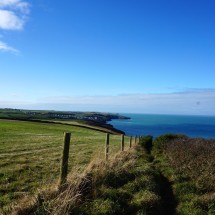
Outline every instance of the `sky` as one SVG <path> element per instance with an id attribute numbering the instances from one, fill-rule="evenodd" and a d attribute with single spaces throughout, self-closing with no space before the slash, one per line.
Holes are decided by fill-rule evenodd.
<path id="1" fill-rule="evenodd" d="M 0 108 L 42 109 L 76 111 L 93 111 L 127 113 L 184 114 L 193 115 L 215 115 L 215 0 L 89 0 L 54 1 L 50 0 L 0 0 Z"/>

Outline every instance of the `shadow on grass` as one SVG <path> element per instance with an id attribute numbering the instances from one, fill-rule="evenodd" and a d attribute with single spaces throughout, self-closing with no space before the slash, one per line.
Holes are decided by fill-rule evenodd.
<path id="1" fill-rule="evenodd" d="M 160 194 L 163 208 L 162 215 L 172 215 L 176 214 L 177 201 L 174 195 L 172 188 L 172 183 L 161 173 L 159 178 L 160 184 Z"/>

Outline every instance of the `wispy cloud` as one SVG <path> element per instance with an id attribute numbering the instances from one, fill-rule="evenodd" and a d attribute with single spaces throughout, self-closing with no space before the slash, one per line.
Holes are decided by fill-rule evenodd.
<path id="1" fill-rule="evenodd" d="M 0 42 L 0 51 L 7 52 L 11 52 L 17 54 L 20 52 L 14 48 L 13 48 L 9 46 L 5 43 L 1 41 Z"/>
<path id="2" fill-rule="evenodd" d="M 9 8 L 9 9 L 21 11 L 24 14 L 28 14 L 29 12 L 29 8 L 30 6 L 28 2 L 21 0 L 1 0 L 0 5 L 1 8 Z"/>
<path id="3" fill-rule="evenodd" d="M 30 4 L 27 2 L 23 0 L 0 0 L 0 29 L 5 30 L 21 30 L 23 29 L 27 19 L 28 15 L 30 11 Z M 7 51 L 15 53 L 17 53 L 17 51 L 16 49 L 9 46 L 4 42 L 2 41 L 0 41 L 0 51 Z"/>
<path id="4" fill-rule="evenodd" d="M 173 93 L 151 94 L 127 94 L 112 96 L 71 96 L 53 97 L 41 98 L 35 101 L 27 101 L 20 103 L 17 100 L 13 107 L 19 107 L 35 109 L 45 109 L 68 110 L 96 111 L 115 112 L 152 113 L 165 114 L 180 114 L 203 115 L 215 115 L 215 89 L 195 89 L 194 91 L 190 90 L 182 93 L 180 92 Z M 0 106 L 4 105 L 5 108 L 6 101 L 2 102 L 0 100 Z M 13 102 L 9 101 L 10 107 Z"/>
<path id="5" fill-rule="evenodd" d="M 192 114 L 215 115 L 214 106 L 215 108 L 215 90 L 201 90 L 203 91 L 197 90 L 199 91 L 192 91 L 181 93 L 152 94 L 132 94 L 113 96 L 94 96 L 72 97 L 50 98 L 44 99 L 43 103 L 44 102 L 49 103 L 68 104 L 72 105 L 70 106 L 78 105 L 83 108 L 84 107 L 96 107 L 97 109 L 101 108 L 101 110 L 108 111 L 109 107 L 117 112 L 138 112 L 153 113 L 176 114 Z"/>

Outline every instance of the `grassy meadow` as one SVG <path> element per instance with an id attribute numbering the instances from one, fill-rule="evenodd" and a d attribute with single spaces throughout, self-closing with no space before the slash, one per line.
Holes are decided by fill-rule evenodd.
<path id="1" fill-rule="evenodd" d="M 107 163 L 104 153 L 107 128 L 98 128 L 91 125 L 87 128 L 78 123 L 74 125 L 63 122 L 51 123 L 33 122 L 10 120 L 0 120 L 0 206 L 3 214 L 24 215 L 30 214 L 39 215 L 57 214 L 108 215 L 153 215 L 162 214 L 171 215 L 175 214 L 180 215 L 215 215 L 215 140 L 210 140 L 198 138 L 190 138 L 184 135 L 170 134 L 162 135 L 153 140 L 152 136 L 140 137 L 139 144 L 129 148 L 129 137 L 125 137 L 125 151 L 121 152 L 121 135 L 110 135 L 110 156 Z M 68 182 L 62 186 L 58 186 L 64 132 L 72 132 L 70 149 Z"/>
<path id="2" fill-rule="evenodd" d="M 0 120 L 0 208 L 7 212 L 8 207 L 16 200 L 21 198 L 27 195 L 31 195 L 37 192 L 41 188 L 58 181 L 60 169 L 60 165 L 63 142 L 63 132 L 71 132 L 71 140 L 69 160 L 69 171 L 82 171 L 93 157 L 104 159 L 104 147 L 106 135 L 104 132 L 101 132 L 91 129 L 68 125 L 50 123 L 43 123 L 22 121 L 10 120 Z M 110 154 L 113 154 L 120 150 L 121 137 L 118 135 L 110 135 Z M 129 141 L 127 136 L 125 141 Z"/>

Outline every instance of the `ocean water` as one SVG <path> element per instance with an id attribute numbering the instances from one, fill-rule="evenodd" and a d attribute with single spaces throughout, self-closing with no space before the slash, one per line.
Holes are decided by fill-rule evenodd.
<path id="1" fill-rule="evenodd" d="M 166 115 L 144 114 L 131 114 L 127 113 L 122 115 L 130 117 L 132 119 L 126 120 L 113 120 L 108 123 L 112 125 L 116 128 L 123 131 L 130 136 L 153 135 L 151 136 L 156 137 L 162 134 L 170 133 L 179 134 L 184 134 L 191 137 L 198 137 L 211 138 L 215 139 L 215 116 L 192 116 L 170 115 Z"/>

